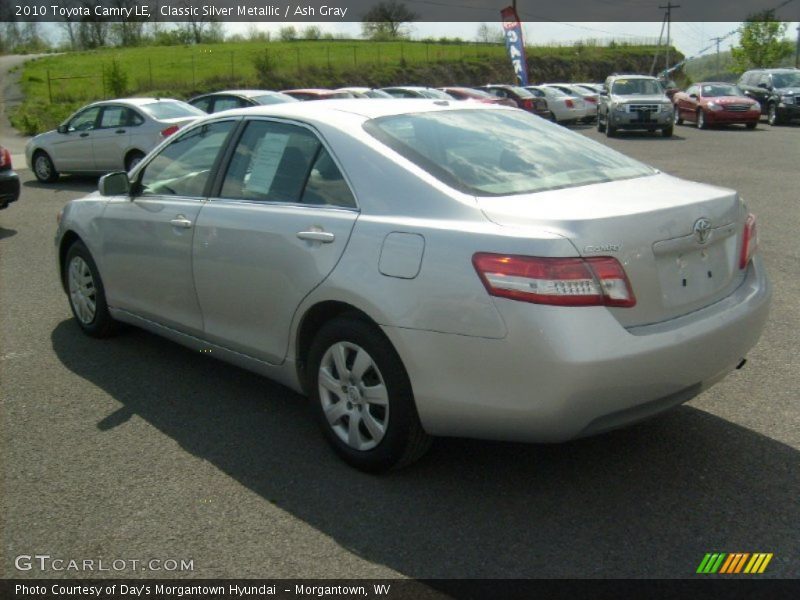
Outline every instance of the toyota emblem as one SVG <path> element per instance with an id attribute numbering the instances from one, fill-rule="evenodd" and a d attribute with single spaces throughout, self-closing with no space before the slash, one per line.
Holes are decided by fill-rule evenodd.
<path id="1" fill-rule="evenodd" d="M 708 240 L 710 236 L 711 232 L 711 221 L 706 218 L 700 218 L 694 223 L 693 230 L 695 236 L 697 240 L 700 244 L 705 244 Z"/>

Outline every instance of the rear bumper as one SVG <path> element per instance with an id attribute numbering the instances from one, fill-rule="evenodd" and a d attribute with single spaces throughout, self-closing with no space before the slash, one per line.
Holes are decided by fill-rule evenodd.
<path id="1" fill-rule="evenodd" d="M 5 208 L 11 203 L 18 200 L 20 193 L 20 184 L 18 175 L 14 171 L 9 170 L 5 171 L 0 171 L 0 209 Z"/>
<path id="2" fill-rule="evenodd" d="M 407 367 L 424 429 L 430 434 L 532 442 L 559 442 L 616 428 L 645 418 L 689 400 L 727 375 L 757 342 L 766 321 L 771 293 L 761 261 L 755 260 L 741 286 L 727 298 L 701 310 L 657 325 L 624 329 L 605 307 L 568 308 L 534 305 L 502 299 L 494 299 L 510 333 L 504 339 L 486 339 L 391 327 L 383 328 Z"/>

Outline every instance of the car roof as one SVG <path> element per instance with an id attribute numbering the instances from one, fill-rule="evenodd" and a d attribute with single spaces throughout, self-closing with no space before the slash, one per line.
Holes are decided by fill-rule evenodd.
<path id="1" fill-rule="evenodd" d="M 136 98 L 125 98 L 99 101 L 97 102 L 91 103 L 91 106 L 99 105 L 120 104 L 127 104 L 133 106 L 141 106 L 158 102 L 181 102 L 183 101 L 172 98 L 148 97 L 140 97 Z"/>
<path id="2" fill-rule="evenodd" d="M 292 93 L 290 92 L 298 93 L 321 94 L 331 93 L 336 91 L 336 90 L 324 88 L 299 88 L 295 89 L 290 89 L 282 90 L 281 93 Z"/>
<path id="3" fill-rule="evenodd" d="M 236 95 L 246 97 L 252 97 L 266 95 L 276 95 L 281 93 L 273 90 L 244 89 L 233 89 L 231 90 L 224 90 L 205 94 L 202 96 L 229 95 Z"/>
<path id="4" fill-rule="evenodd" d="M 616 74 L 609 76 L 609 79 L 623 78 L 626 79 L 642 79 L 657 80 L 657 77 L 647 75 L 633 74 Z"/>
<path id="5" fill-rule="evenodd" d="M 225 116 L 263 116 L 333 123 L 355 115 L 367 120 L 387 116 L 451 110 L 480 110 L 491 109 L 498 110 L 507 108 L 494 105 L 475 104 L 466 108 L 462 102 L 436 99 L 382 99 L 378 100 L 350 99 L 334 99 L 330 100 L 322 100 L 312 103 L 287 103 L 274 105 L 250 107 L 225 111 Z"/>

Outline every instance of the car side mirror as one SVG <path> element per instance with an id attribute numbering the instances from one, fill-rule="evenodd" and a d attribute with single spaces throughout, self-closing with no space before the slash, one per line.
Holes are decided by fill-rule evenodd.
<path id="1" fill-rule="evenodd" d="M 695 93 L 693 93 L 689 95 L 689 97 L 694 99 L 698 99 L 698 95 Z"/>
<path id="2" fill-rule="evenodd" d="M 608 96 L 608 91 L 604 89 L 599 92 L 599 94 L 602 96 Z"/>
<path id="3" fill-rule="evenodd" d="M 764 83 L 760 83 L 756 86 L 763 89 L 769 89 L 768 86 L 768 84 Z"/>
<path id="4" fill-rule="evenodd" d="M 68 127 L 66 124 L 62 124 L 58 126 L 57 131 L 58 133 L 62 134 L 66 134 L 68 131 Z"/>
<path id="5" fill-rule="evenodd" d="M 131 185 L 126 172 L 122 171 L 115 171 L 103 176 L 99 179 L 98 186 L 99 193 L 103 196 L 111 196 L 130 195 Z"/>

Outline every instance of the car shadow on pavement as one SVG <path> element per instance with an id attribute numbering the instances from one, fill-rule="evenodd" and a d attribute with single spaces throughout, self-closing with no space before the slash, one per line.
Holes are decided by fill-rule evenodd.
<path id="1" fill-rule="evenodd" d="M 325 534 L 356 555 L 414 578 L 599 577 L 691 577 L 706 552 L 773 552 L 775 556 L 765 576 L 799 577 L 796 559 L 800 454 L 791 447 L 692 407 L 680 407 L 656 419 L 620 431 L 560 445 L 529 445 L 440 438 L 421 463 L 385 476 L 369 476 L 349 468 L 334 456 L 319 434 L 306 401 L 284 387 L 134 328 L 113 339 L 100 341 L 85 337 L 73 321 L 62 321 L 52 332 L 52 345 L 61 362 L 72 372 L 104 390 L 121 406 L 95 425 L 108 436 L 135 414 L 180 444 L 185 451 L 201 458 L 262 497 Z"/>
<path id="2" fill-rule="evenodd" d="M 72 192 L 82 192 L 89 193 L 97 190 L 98 186 L 98 177 L 94 176 L 63 176 L 55 182 L 51 183 L 42 183 L 35 179 L 26 180 L 23 184 L 23 188 L 32 188 L 52 191 L 56 193 L 65 191 Z"/>
<path id="3" fill-rule="evenodd" d="M 5 227 L 0 226 L 0 239 L 3 239 L 11 237 L 17 234 L 17 230 L 4 228 Z"/>
<path id="4" fill-rule="evenodd" d="M 650 140 L 662 142 L 671 142 L 684 141 L 687 139 L 679 134 L 679 129 L 676 128 L 672 136 L 668 137 L 663 136 L 660 131 L 654 132 L 634 130 L 627 130 L 619 131 L 614 135 L 612 139 L 626 140 Z"/>

